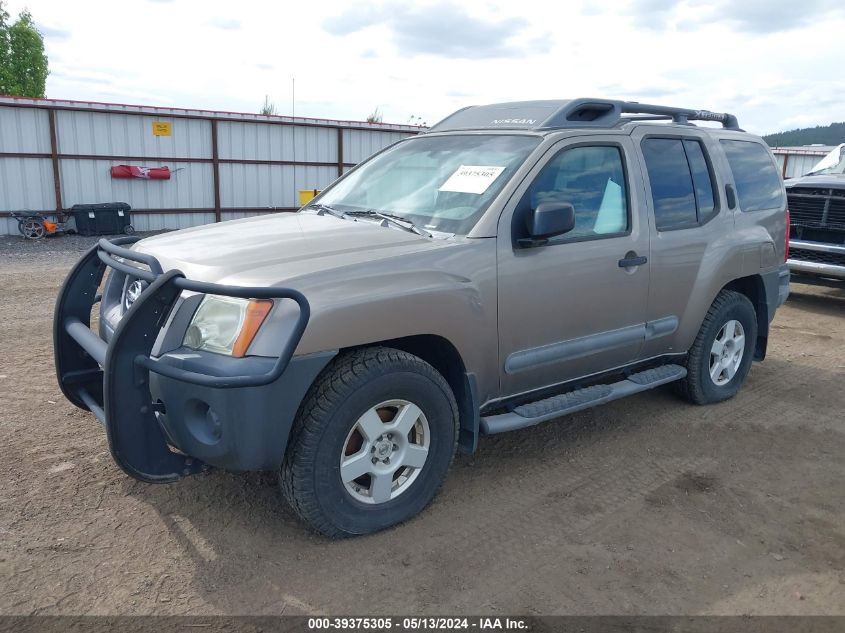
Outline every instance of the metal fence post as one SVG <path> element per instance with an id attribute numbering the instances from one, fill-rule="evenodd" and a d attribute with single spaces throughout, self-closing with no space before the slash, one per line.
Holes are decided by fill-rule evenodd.
<path id="1" fill-rule="evenodd" d="M 338 127 L 337 130 L 337 173 L 338 177 L 342 176 L 344 171 L 344 157 L 343 136 L 343 132 L 342 128 Z"/>
<path id="2" fill-rule="evenodd" d="M 220 194 L 219 162 L 218 147 L 218 131 L 216 119 L 209 119 L 211 126 L 212 161 L 213 177 L 214 203 L 214 210 L 215 222 L 221 222 L 222 218 L 222 214 Z"/>
<path id="3" fill-rule="evenodd" d="M 47 109 L 48 115 L 51 156 L 51 160 L 53 172 L 53 178 L 57 219 L 59 222 L 64 221 L 64 213 L 61 190 L 61 184 L 57 142 L 56 122 L 55 109 Z"/>

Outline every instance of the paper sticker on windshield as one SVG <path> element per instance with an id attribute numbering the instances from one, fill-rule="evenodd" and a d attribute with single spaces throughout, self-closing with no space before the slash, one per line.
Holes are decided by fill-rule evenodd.
<path id="1" fill-rule="evenodd" d="M 499 166 L 487 166 L 461 165 L 447 180 L 439 189 L 439 191 L 450 192 L 480 194 L 484 193 L 500 174 L 504 171 L 505 167 Z"/>

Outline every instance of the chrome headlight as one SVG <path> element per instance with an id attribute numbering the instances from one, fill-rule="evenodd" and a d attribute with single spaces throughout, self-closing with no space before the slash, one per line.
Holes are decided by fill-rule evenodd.
<path id="1" fill-rule="evenodd" d="M 203 350 L 238 357 L 243 357 L 273 305 L 272 300 L 251 300 L 213 295 L 206 295 L 194 315 L 184 337 L 183 344 L 192 349 Z"/>

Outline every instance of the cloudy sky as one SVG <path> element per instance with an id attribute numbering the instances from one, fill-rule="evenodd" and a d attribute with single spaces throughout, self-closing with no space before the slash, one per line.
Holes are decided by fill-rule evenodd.
<path id="1" fill-rule="evenodd" d="M 758 133 L 845 120 L 845 3 L 841 0 L 666 0 L 517 2 L 454 0 L 272 2 L 200 0 L 7 0 L 8 11 L 14 15 L 26 5 L 45 36 L 51 71 L 47 86 L 47 97 L 255 112 L 268 94 L 281 114 L 291 114 L 294 77 L 296 115 L 361 120 L 378 106 L 387 122 L 405 123 L 414 115 L 431 124 L 464 105 L 513 100 L 602 96 L 734 112 L 745 128 Z"/>

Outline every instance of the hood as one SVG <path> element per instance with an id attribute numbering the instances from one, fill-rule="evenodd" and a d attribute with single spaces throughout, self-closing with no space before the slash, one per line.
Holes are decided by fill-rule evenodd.
<path id="1" fill-rule="evenodd" d="M 787 189 L 797 186 L 806 187 L 829 188 L 845 188 L 845 175 L 829 174 L 831 175 L 818 175 L 798 177 L 785 180 L 784 184 Z"/>
<path id="2" fill-rule="evenodd" d="M 300 276 L 340 268 L 346 268 L 360 263 L 441 248 L 453 242 L 425 237 L 365 220 L 355 222 L 330 216 L 299 212 L 259 216 L 190 228 L 146 238 L 135 244 L 135 250 L 155 256 L 165 270 L 176 268 L 192 279 L 229 284 L 267 286 L 278 285 Z"/>

